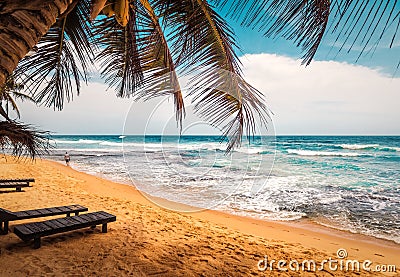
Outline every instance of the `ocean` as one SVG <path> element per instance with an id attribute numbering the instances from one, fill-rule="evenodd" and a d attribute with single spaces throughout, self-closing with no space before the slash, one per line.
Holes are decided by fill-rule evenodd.
<path id="1" fill-rule="evenodd" d="M 242 147 L 228 154 L 225 153 L 225 144 L 216 136 L 164 136 L 60 135 L 53 137 L 55 148 L 47 158 L 61 162 L 66 150 L 71 156 L 71 166 L 75 169 L 118 182 L 132 185 L 132 179 L 141 183 L 136 188 L 151 195 L 196 207 L 219 210 L 234 214 L 269 220 L 292 221 L 306 219 L 328 227 L 368 235 L 393 241 L 400 243 L 400 136 L 299 136 L 255 137 L 249 142 L 244 140 Z"/>

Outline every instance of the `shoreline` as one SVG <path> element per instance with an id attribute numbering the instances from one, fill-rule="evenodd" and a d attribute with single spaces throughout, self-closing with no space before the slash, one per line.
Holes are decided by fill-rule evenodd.
<path id="1" fill-rule="evenodd" d="M 339 237 L 354 239 L 360 239 L 363 241 L 369 241 L 376 244 L 383 244 L 389 247 L 398 247 L 400 250 L 400 243 L 390 239 L 377 237 L 372 235 L 352 232 L 348 230 L 337 228 L 319 223 L 309 218 L 303 218 L 292 220 L 272 220 L 243 215 L 236 214 L 225 211 L 214 209 L 207 209 L 194 206 L 190 206 L 186 204 L 177 202 L 160 197 L 150 195 L 136 188 L 134 184 L 140 182 L 132 179 L 132 184 L 121 182 L 102 176 L 85 172 L 85 171 L 70 167 L 72 170 L 112 182 L 120 185 L 134 188 L 144 199 L 148 200 L 151 204 L 163 209 L 169 210 L 173 212 L 182 212 L 189 215 L 194 215 L 197 213 L 207 212 L 208 211 L 220 213 L 224 215 L 229 215 L 235 217 L 244 218 L 258 221 L 291 226 L 312 231 L 313 230 L 317 232 L 335 234 Z M 62 166 L 65 163 L 48 159 L 43 159 L 47 161 L 56 163 Z M 157 202 L 165 204 L 163 206 L 158 204 Z M 151 201 L 151 199 L 156 199 L 156 201 Z M 179 211 L 185 209 L 189 211 Z M 175 206 L 177 210 L 173 210 Z M 168 206 L 169 208 L 163 207 Z"/>
<path id="2" fill-rule="evenodd" d="M 133 184 L 128 184 L 116 182 L 112 180 L 94 175 L 69 167 L 72 170 L 84 174 L 112 182 L 118 186 L 127 186 L 134 189 L 147 203 L 146 204 L 154 205 L 162 209 L 172 212 L 181 213 L 179 210 L 186 209 L 190 210 L 192 209 L 195 211 L 186 211 L 182 213 L 201 219 L 210 220 L 215 223 L 226 225 L 231 228 L 234 226 L 238 230 L 249 234 L 264 237 L 271 234 L 261 231 L 244 228 L 239 225 L 226 224 L 220 217 L 232 220 L 232 219 L 236 219 L 239 223 L 245 221 L 253 225 L 270 228 L 276 225 L 286 232 L 285 227 L 294 228 L 298 229 L 299 232 L 304 231 L 317 235 L 325 235 L 328 237 L 334 237 L 359 243 L 361 241 L 372 245 L 381 246 L 383 245 L 389 249 L 400 251 L 400 245 L 394 241 L 358 233 L 353 233 L 346 230 L 342 230 L 322 225 L 319 224 L 308 219 L 302 219 L 291 221 L 279 221 L 265 220 L 247 216 L 236 215 L 228 212 L 217 210 L 200 208 L 191 206 L 159 197 L 150 195 L 137 189 Z M 47 161 L 55 163 L 65 167 L 62 162 L 45 159 Z M 289 236 L 284 239 L 294 242 L 301 242 L 297 239 L 291 239 Z M 307 246 L 317 247 L 319 242 L 311 243 Z M 168 207 L 178 209 L 176 210 L 172 210 L 157 204 L 161 203 Z M 334 251 L 336 246 L 334 246 L 326 250 Z M 390 262 L 400 262 L 397 258 Z M 215 217 L 209 217 L 210 213 L 215 214 Z M 150 200 L 152 199 L 157 199 L 157 203 Z M 133 182 L 137 182 L 135 179 Z"/>
<path id="3" fill-rule="evenodd" d="M 226 255 L 231 251 L 237 255 L 254 253 L 253 259 L 246 256 L 238 260 L 236 266 L 257 273 L 257 261 L 264 256 L 301 258 L 310 254 L 316 260 L 336 258 L 336 251 L 340 248 L 346 249 L 351 259 L 370 260 L 379 264 L 395 264 L 398 272 L 400 247 L 397 243 L 364 235 L 337 230 L 308 221 L 290 222 L 269 221 L 240 216 L 214 210 L 186 213 L 173 212 L 160 207 L 148 200 L 132 185 L 118 183 L 79 171 L 52 160 L 44 160 L 17 162 L 11 158 L 6 161 L 0 157 L 0 178 L 22 177 L 34 177 L 37 181 L 33 184 L 33 188 L 28 188 L 22 193 L 0 193 L 3 209 L 18 210 L 58 205 L 75 204 L 68 201 L 88 206 L 90 211 L 102 209 L 117 213 L 117 224 L 110 224 L 110 232 L 104 235 L 80 236 L 74 241 L 67 240 L 57 244 L 57 248 L 65 249 L 68 245 L 89 240 L 102 242 L 118 249 L 120 242 L 113 236 L 120 235 L 127 240 L 138 239 L 150 232 L 152 236 L 142 239 L 146 245 L 155 238 L 155 246 L 164 248 L 165 244 L 170 244 L 175 241 L 185 241 L 188 233 L 192 233 L 196 242 L 199 249 L 207 248 L 203 243 L 211 244 L 208 254 L 199 254 L 199 259 L 182 265 L 183 270 L 189 269 L 198 263 L 205 263 L 209 266 L 213 264 L 209 258 L 204 262 L 205 257 L 223 257 L 230 260 Z M 30 248 L 13 236 L 7 236 L 6 242 L 0 237 L 0 259 L 13 262 L 13 250 L 22 248 L 31 253 Z M 218 274 L 225 271 L 217 264 L 213 267 L 205 267 L 206 270 Z M 162 202 L 180 208 L 188 206 L 163 199 L 156 198 Z M 43 247 L 44 251 L 55 251 L 49 238 Z M 170 248 L 169 256 L 176 255 L 180 248 Z M 132 231 L 138 223 L 141 227 L 139 233 Z M 233 249 L 222 246 L 225 242 L 231 245 Z M 168 231 L 178 228 L 175 235 Z M 158 254 L 145 253 L 145 257 Z M 125 249 L 129 247 L 136 247 L 133 245 L 124 245 Z M 105 242 L 107 236 L 114 239 Z M 30 196 L 31 202 L 23 201 Z M 43 260 L 52 259 L 46 255 Z M 142 262 L 146 259 L 139 255 Z M 86 256 L 90 254 L 81 250 Z M 137 222 L 133 226 L 130 222 Z M 221 248 L 222 252 L 215 250 Z M 191 228 L 196 228 L 195 233 Z"/>
<path id="4" fill-rule="evenodd" d="M 400 244 L 392 240 L 372 236 L 358 233 L 354 233 L 347 230 L 343 230 L 323 225 L 306 218 L 290 221 L 280 221 L 266 220 L 248 216 L 235 215 L 226 211 L 207 209 L 196 207 L 155 196 L 150 195 L 137 189 L 133 184 L 122 183 L 98 176 L 94 175 L 69 167 L 73 171 L 109 181 L 118 186 L 127 186 L 131 188 L 143 198 L 145 204 L 149 204 L 174 213 L 180 213 L 206 220 L 210 220 L 215 223 L 222 224 L 232 228 L 233 224 L 227 224 L 222 219 L 236 219 L 239 223 L 244 221 L 253 225 L 271 228 L 276 225 L 286 232 L 285 227 L 296 228 L 299 232 L 303 231 L 318 235 L 325 235 L 328 237 L 334 237 L 359 243 L 360 241 L 370 245 L 383 246 L 400 252 Z M 245 228 L 235 224 L 235 229 L 253 235 L 264 237 L 271 234 L 262 231 Z M 300 240 L 291 238 L 285 236 L 285 239 L 294 242 L 300 242 Z M 48 159 L 43 159 L 49 162 L 53 162 L 65 167 L 62 162 L 53 161 Z M 317 247 L 319 242 L 311 243 L 307 246 Z M 326 250 L 335 251 L 335 246 Z M 400 263 L 399 259 L 395 259 L 391 262 L 399 262 L 400 269 Z M 209 217 L 210 213 L 215 214 L 215 217 Z M 183 209 L 195 211 L 186 211 L 182 212 Z M 157 199 L 157 202 L 150 200 Z M 158 204 L 161 202 L 164 206 Z M 133 180 L 134 183 L 139 181 Z"/>

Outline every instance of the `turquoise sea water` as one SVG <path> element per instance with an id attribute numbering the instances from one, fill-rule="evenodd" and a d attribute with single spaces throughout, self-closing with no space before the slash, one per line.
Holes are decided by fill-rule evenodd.
<path id="1" fill-rule="evenodd" d="M 236 214 L 271 220 L 296 220 L 307 218 L 317 223 L 336 228 L 387 239 L 400 243 L 400 136 L 295 136 L 257 137 L 250 143 L 244 142 L 242 147 L 226 156 L 224 143 L 220 144 L 219 138 L 214 136 L 99 136 L 55 136 L 56 149 L 48 158 L 61 161 L 64 151 L 70 152 L 73 167 L 79 170 L 124 183 L 131 184 L 131 178 L 140 181 L 139 189 L 152 195 L 199 207 L 221 210 Z"/>

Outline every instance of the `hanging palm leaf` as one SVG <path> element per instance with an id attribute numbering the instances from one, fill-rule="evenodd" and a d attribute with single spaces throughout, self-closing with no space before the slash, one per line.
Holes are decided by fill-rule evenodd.
<path id="1" fill-rule="evenodd" d="M 392 28 L 392 33 L 387 35 L 392 37 L 391 42 L 384 46 L 391 48 L 394 40 L 398 33 L 400 22 L 399 0 L 378 0 L 370 1 L 348 0 L 292 0 L 288 1 L 254 0 L 237 0 L 229 1 L 223 0 L 211 0 L 211 2 L 219 8 L 225 10 L 227 15 L 238 21 L 244 26 L 253 28 L 263 32 L 265 36 L 270 37 L 281 36 L 289 40 L 293 40 L 297 45 L 302 47 L 304 52 L 303 63 L 309 64 L 314 56 L 328 27 L 328 18 L 330 29 L 333 33 L 338 33 L 336 40 L 343 39 L 341 50 L 350 42 L 349 51 L 358 42 L 362 47 L 359 57 L 366 51 L 370 51 L 381 43 L 383 35 L 388 32 L 390 26 L 394 24 L 397 28 Z"/>
<path id="2" fill-rule="evenodd" d="M 141 4 L 133 2 L 130 6 L 129 11 L 129 20 L 125 27 L 118 24 L 111 18 L 103 19 L 96 25 L 98 40 L 105 49 L 99 54 L 98 58 L 102 63 L 102 74 L 106 79 L 110 86 L 116 86 L 118 91 L 117 95 L 121 97 L 134 95 L 135 99 L 147 99 L 163 95 L 173 95 L 175 104 L 176 115 L 177 121 L 181 124 L 184 112 L 183 98 L 171 53 L 158 18 L 151 6 L 147 1 L 141 1 Z"/>
<path id="3" fill-rule="evenodd" d="M 34 102 L 31 96 L 20 92 L 24 87 L 22 84 L 16 82 L 14 76 L 12 75 L 7 78 L 6 83 L 0 90 L 0 114 L 6 119 L 10 121 L 9 114 L 9 106 L 11 106 L 11 109 L 15 111 L 19 119 L 20 116 L 20 112 L 15 101 L 17 99 L 23 100 L 21 101 L 28 100 Z M 3 108 L 3 103 L 4 101 L 5 108 Z"/>
<path id="4" fill-rule="evenodd" d="M 16 71 L 16 76 L 28 83 L 28 88 L 34 96 L 35 101 L 60 110 L 63 108 L 64 102 L 72 100 L 74 90 L 79 96 L 80 90 L 81 80 L 87 82 L 87 75 L 88 67 L 92 63 L 93 49 L 89 39 L 92 37 L 92 32 L 88 22 L 89 8 L 89 2 L 80 0 L 71 11 L 67 11 L 64 15 L 60 17 L 41 40 L 38 46 L 39 49 L 37 53 L 22 60 Z"/>
<path id="5" fill-rule="evenodd" d="M 48 154 L 49 150 L 51 147 L 48 136 L 48 132 L 41 131 L 36 129 L 29 125 L 25 125 L 18 122 L 12 121 L 0 121 L 0 146 L 3 152 L 7 153 L 11 152 L 15 156 L 19 157 L 22 155 L 29 155 L 33 159 L 37 156 Z"/>
<path id="6" fill-rule="evenodd" d="M 19 118 L 20 114 L 15 99 L 34 101 L 31 97 L 19 91 L 23 89 L 23 85 L 17 83 L 12 75 L 7 78 L 6 84 L 0 90 L 0 115 L 6 120 L 0 121 L 0 146 L 3 152 L 10 153 L 19 157 L 24 154 L 28 155 L 32 158 L 39 155 L 47 153 L 51 146 L 49 143 L 48 132 L 44 132 L 36 129 L 31 126 L 22 124 L 11 119 L 9 115 L 9 104 L 16 113 Z M 3 107 L 3 102 L 5 105 L 5 110 Z"/>
<path id="7" fill-rule="evenodd" d="M 248 137 L 255 132 L 255 118 L 261 119 L 261 123 L 266 123 L 268 117 L 261 93 L 244 81 L 241 75 L 239 60 L 234 51 L 236 45 L 232 31 L 221 17 L 204 0 L 188 1 L 170 2 L 159 1 L 160 13 L 165 15 L 165 22 L 168 29 L 174 30 L 171 33 L 172 48 L 179 66 L 183 68 L 182 72 L 195 75 L 191 79 L 190 91 L 197 113 L 215 126 L 221 126 L 229 141 L 227 151 L 240 145 L 242 133 L 246 133 Z"/>
<path id="8" fill-rule="evenodd" d="M 95 23 L 95 35 L 98 39 L 97 42 L 101 51 L 96 58 L 100 62 L 101 68 L 101 73 L 109 87 L 115 87 L 117 91 L 117 96 L 122 97 L 130 97 L 143 83 L 143 70 L 140 61 L 139 51 L 137 43 L 137 29 L 135 20 L 130 20 L 126 27 L 122 27 L 111 17 L 104 17 L 96 22 Z M 133 19 L 135 11 L 130 8 L 131 17 Z"/>

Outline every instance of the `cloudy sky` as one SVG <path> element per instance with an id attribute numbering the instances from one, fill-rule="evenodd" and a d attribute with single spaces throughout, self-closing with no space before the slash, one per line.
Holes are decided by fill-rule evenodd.
<path id="1" fill-rule="evenodd" d="M 349 53 L 343 51 L 338 54 L 339 45 L 333 43 L 334 37 L 327 35 L 313 63 L 307 67 L 301 66 L 301 51 L 290 42 L 279 39 L 267 39 L 256 31 L 246 30 L 235 23 L 231 22 L 237 36 L 237 40 L 242 49 L 240 55 L 245 79 L 264 94 L 267 105 L 273 113 L 272 120 L 277 134 L 345 134 L 378 135 L 391 134 L 400 135 L 400 74 L 395 70 L 400 58 L 400 37 L 395 41 L 391 50 L 384 43 L 376 48 L 373 56 L 365 54 L 355 63 L 360 49 L 356 47 Z M 124 124 L 128 124 L 125 132 L 142 134 L 149 117 L 153 126 L 149 133 L 161 133 L 166 121 L 173 119 L 173 104 L 170 100 L 160 106 L 161 99 L 145 103 L 134 103 L 129 99 L 117 99 L 115 93 L 102 83 L 92 81 L 82 89 L 81 95 L 65 106 L 64 110 L 60 112 L 44 107 L 38 108 L 28 102 L 21 103 L 22 121 L 33 124 L 43 129 L 49 130 L 56 134 L 120 134 L 124 132 Z M 198 126 L 197 132 L 210 133 L 209 127 Z M 393 37 L 383 37 L 383 42 L 388 41 Z M 194 122 L 189 118 L 186 126 Z"/>

